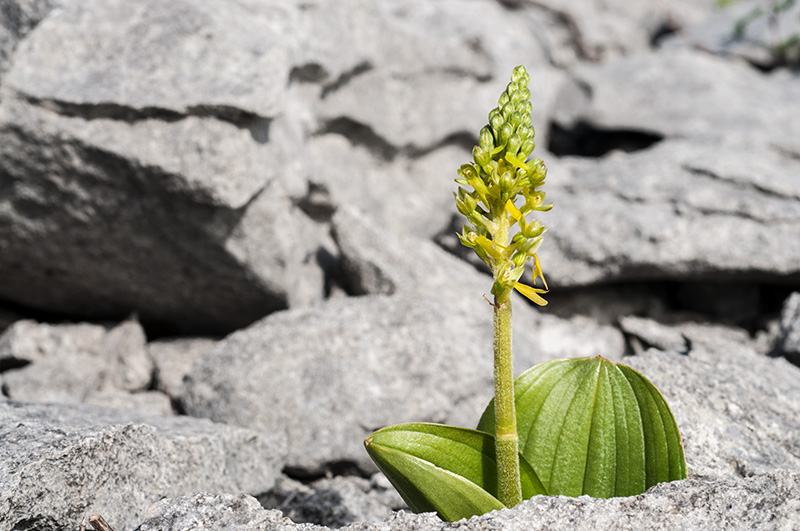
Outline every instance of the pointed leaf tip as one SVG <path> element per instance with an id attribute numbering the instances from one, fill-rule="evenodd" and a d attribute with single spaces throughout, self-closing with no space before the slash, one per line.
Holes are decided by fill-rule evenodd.
<path id="1" fill-rule="evenodd" d="M 497 483 L 494 439 L 491 435 L 474 430 L 434 424 L 413 423 L 387 427 L 377 431 L 365 440 L 367 451 L 380 470 L 384 473 L 413 511 L 418 512 L 436 511 L 443 520 L 453 521 L 505 507 L 497 499 Z M 546 491 L 530 465 L 520 456 L 523 495 L 528 498 Z"/>

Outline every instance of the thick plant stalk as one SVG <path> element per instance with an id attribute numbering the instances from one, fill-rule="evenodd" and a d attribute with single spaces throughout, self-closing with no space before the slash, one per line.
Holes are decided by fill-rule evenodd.
<path id="1" fill-rule="evenodd" d="M 495 440 L 498 482 L 498 498 L 507 507 L 512 507 L 522 502 L 519 464 L 518 435 L 516 421 L 512 348 L 512 322 L 511 289 L 504 289 L 494 297 L 493 336 L 495 407 Z M 502 214 L 498 220 L 496 232 L 492 235 L 497 241 L 507 244 L 509 229 L 508 216 Z M 496 281 L 500 273 L 497 269 L 493 272 Z"/>
<path id="2" fill-rule="evenodd" d="M 500 502 L 507 507 L 513 507 L 522 501 L 518 450 L 518 439 L 513 381 L 512 344 L 512 315 L 510 290 L 495 298 L 494 319 L 494 376 L 495 398 L 495 439 L 498 476 L 498 494 Z"/>

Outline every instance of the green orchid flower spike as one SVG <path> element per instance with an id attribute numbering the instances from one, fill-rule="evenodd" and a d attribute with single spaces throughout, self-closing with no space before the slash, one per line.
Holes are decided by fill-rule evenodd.
<path id="1" fill-rule="evenodd" d="M 607 497 L 635 495 L 660 482 L 686 478 L 686 468 L 681 440 L 675 419 L 661 394 L 641 373 L 599 357 L 548 361 L 531 368 L 514 381 L 512 365 L 512 292 L 516 290 L 537 305 L 544 306 L 548 289 L 537 254 L 546 228 L 531 214 L 552 209 L 541 190 L 547 170 L 541 159 L 527 160 L 535 146 L 532 122 L 528 72 L 519 65 L 479 135 L 479 145 L 473 149 L 473 161 L 458 169 L 456 208 L 468 221 L 459 237 L 491 269 L 494 337 L 494 396 L 481 417 L 476 430 L 425 423 L 401 424 L 380 429 L 365 440 L 366 451 L 415 512 L 434 511 L 445 520 L 452 521 L 515 505 L 538 494 Z M 521 281 L 528 262 L 533 265 L 530 285 Z"/>
<path id="2" fill-rule="evenodd" d="M 495 297 L 495 304 L 500 305 L 509 300 L 511 291 L 515 289 L 538 305 L 548 304 L 540 295 L 547 292 L 547 287 L 536 252 L 541 244 L 546 229 L 539 221 L 527 218 L 531 212 L 551 210 L 552 204 L 544 204 L 545 193 L 536 189 L 544 184 L 547 170 L 541 159 L 525 162 L 535 147 L 529 88 L 530 77 L 522 65 L 514 70 L 511 81 L 499 99 L 498 106 L 489 113 L 489 123 L 480 131 L 479 144 L 473 150 L 474 163 L 462 165 L 458 171 L 459 177 L 456 181 L 460 186 L 455 196 L 457 209 L 472 225 L 465 225 L 459 237 L 463 245 L 472 248 L 493 273 L 494 281 L 491 292 Z M 540 277 L 545 289 L 522 284 L 520 280 L 529 259 L 533 259 L 533 283 Z M 519 229 L 509 242 L 509 233 L 517 224 Z"/>

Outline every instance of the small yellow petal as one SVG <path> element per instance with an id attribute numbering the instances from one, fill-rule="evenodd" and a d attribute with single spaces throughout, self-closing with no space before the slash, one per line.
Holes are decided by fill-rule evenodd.
<path id="1" fill-rule="evenodd" d="M 545 289 L 547 290 L 549 289 L 546 282 L 538 257 L 535 253 L 533 256 L 534 261 L 533 276 L 534 283 L 537 277 L 540 277 L 542 279 Z"/>
<path id="2" fill-rule="evenodd" d="M 516 156 L 510 153 L 506 153 L 505 160 L 507 161 L 516 167 L 525 170 L 526 172 L 530 171 L 530 167 L 522 160 Z"/>
<path id="3" fill-rule="evenodd" d="M 485 250 L 487 254 L 494 258 L 498 260 L 502 259 L 502 255 L 495 247 L 496 244 L 484 236 L 479 234 L 476 239 L 476 243 L 481 246 L 481 248 Z"/>
<path id="4" fill-rule="evenodd" d="M 514 220 L 519 221 L 522 216 L 521 212 L 514 204 L 512 199 L 510 199 L 506 202 L 505 207 L 508 212 Z"/>
<path id="5" fill-rule="evenodd" d="M 540 306 L 545 306 L 549 303 L 545 299 L 540 296 L 539 293 L 546 293 L 546 290 L 537 289 L 527 285 L 517 282 L 514 287 L 514 288 L 527 298 L 536 304 Z"/>

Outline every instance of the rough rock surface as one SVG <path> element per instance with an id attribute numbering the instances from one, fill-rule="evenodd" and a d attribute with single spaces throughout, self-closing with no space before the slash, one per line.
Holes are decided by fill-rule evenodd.
<path id="1" fill-rule="evenodd" d="M 193 363 L 212 348 L 216 343 L 215 339 L 205 338 L 174 338 L 172 339 L 159 340 L 148 343 L 147 348 L 155 366 L 154 383 L 156 388 L 172 398 L 179 396 L 183 383 L 183 378 L 189 371 Z"/>
<path id="2" fill-rule="evenodd" d="M 3 75 L 8 68 L 18 43 L 44 18 L 57 3 L 55 0 L 5 0 L 0 7 L 0 82 L 2 82 Z"/>
<path id="3" fill-rule="evenodd" d="M 0 297 L 29 307 L 91 318 L 117 319 L 136 310 L 144 322 L 180 332 L 217 333 L 237 329 L 276 309 L 314 304 L 325 295 L 326 255 L 335 254 L 326 235 L 325 215 L 312 202 L 317 189 L 326 188 L 337 203 L 350 201 L 375 213 L 391 230 L 406 226 L 426 237 L 441 229 L 453 207 L 442 191 L 440 162 L 451 168 L 463 161 L 475 130 L 496 95 L 495 76 L 503 76 L 523 57 L 540 65 L 537 82 L 542 111 L 552 103 L 561 74 L 548 65 L 545 53 L 525 21 L 511 16 L 499 4 L 458 1 L 412 9 L 348 2 L 329 7 L 326 3 L 238 2 L 140 2 L 132 13 L 126 2 L 86 0 L 66 3 L 16 48 L 13 65 L 3 80 L 0 114 L 0 169 L 4 178 L 0 207 L 0 246 L 8 250 L 0 261 L 0 273 L 20 280 L 0 287 Z M 399 208 L 382 211 L 374 202 L 392 192 L 418 193 L 398 217 Z M 484 41 L 483 28 L 487 22 L 518 25 L 515 34 Z M 440 24 L 458 13 L 451 26 Z"/>
<path id="4" fill-rule="evenodd" d="M 380 521 L 388 517 L 396 510 L 408 509 L 405 503 L 382 473 L 377 473 L 369 479 L 352 476 L 341 476 L 319 479 L 307 485 L 282 476 L 274 488 L 264 495 L 258 497 L 259 502 L 266 508 L 279 510 L 294 522 L 299 523 L 308 522 L 335 528 L 356 522 Z"/>
<path id="5" fill-rule="evenodd" d="M 623 0 L 581 0 L 565 3 L 554 0 L 502 0 L 504 4 L 524 11 L 525 15 L 536 22 L 537 36 L 546 43 L 550 60 L 560 66 L 572 66 L 581 62 L 596 62 L 612 60 L 620 56 L 645 52 L 664 35 L 698 23 L 706 18 L 712 9 L 713 2 L 684 0 L 666 3 L 627 2 Z"/>
<path id="6" fill-rule="evenodd" d="M 713 478 L 749 476 L 779 469 L 800 470 L 800 385 L 800 369 L 781 358 L 770 358 L 756 354 L 744 331 L 697 324 L 666 326 L 650 321 L 633 318 L 623 321 L 623 329 L 657 347 L 637 356 L 626 358 L 625 362 L 648 377 L 662 393 L 672 408 L 682 434 L 689 476 Z"/>
<path id="7" fill-rule="evenodd" d="M 785 301 L 781 315 L 777 340 L 770 353 L 774 355 L 782 355 L 795 364 L 800 366 L 800 292 L 795 292 Z"/>
<path id="8" fill-rule="evenodd" d="M 664 46 L 689 46 L 709 51 L 722 56 L 741 57 L 761 70 L 771 70 L 785 65 L 786 61 L 800 61 L 799 50 L 797 43 L 781 53 L 780 48 L 800 32 L 800 5 L 795 4 L 775 17 L 768 16 L 764 8 L 774 6 L 779 4 L 762 4 L 755 0 L 735 2 L 695 24 L 688 26 L 682 34 L 674 35 L 665 41 Z M 737 35 L 736 29 L 739 22 L 750 20 L 744 27 L 741 35 Z M 758 15 L 751 19 L 753 13 Z"/>
<path id="9" fill-rule="evenodd" d="M 280 143 L 292 144 L 277 118 L 290 68 L 284 43 L 289 9 L 263 2 L 259 10 L 248 2 L 210 4 L 141 2 L 132 13 L 127 2 L 67 2 L 55 16 L 47 17 L 16 50 L 14 64 L 3 80 L 3 104 L 0 110 L 0 170 L 4 174 L 0 211 L 0 245 L 9 250 L 0 264 L 4 276 L 14 275 L 18 282 L 0 287 L 0 296 L 31 307 L 79 315 L 114 318 L 137 310 L 143 320 L 185 331 L 219 332 L 242 326 L 275 309 L 286 307 L 300 278 L 322 294 L 322 269 L 306 261 L 317 251 L 316 224 L 297 208 L 276 180 L 277 168 L 288 168 Z M 33 145 L 38 146 L 36 159 L 26 156 Z M 270 132 L 279 140 L 267 142 Z"/>
<path id="10" fill-rule="evenodd" d="M 721 282 L 769 280 L 786 284 L 797 283 L 800 278 L 800 247 L 784 243 L 800 239 L 800 161 L 775 151 L 762 152 L 757 158 L 738 147 L 692 141 L 670 140 L 646 150 L 628 155 L 617 153 L 600 160 L 574 159 L 568 165 L 569 171 L 561 173 L 547 194 L 558 206 L 547 214 L 548 245 L 541 248 L 541 259 L 552 284 L 566 286 L 624 280 L 707 280 Z"/>
<path id="11" fill-rule="evenodd" d="M 571 81 L 563 86 L 552 118 L 559 127 L 567 130 L 578 128 L 571 135 L 585 134 L 586 127 L 603 132 L 633 132 L 665 137 L 689 138 L 693 140 L 731 143 L 750 150 L 760 149 L 759 155 L 769 156 L 769 148 L 790 154 L 798 151 L 793 139 L 800 129 L 800 125 L 793 118 L 800 110 L 800 104 L 791 95 L 796 92 L 798 82 L 795 76 L 779 74 L 765 76 L 743 63 L 730 61 L 694 50 L 674 48 L 647 55 L 637 55 L 600 65 L 582 66 L 573 71 Z M 785 103 L 779 107 L 772 103 L 779 101 Z"/>
<path id="12" fill-rule="evenodd" d="M 87 514 L 102 514 L 115 529 L 130 529 L 141 520 L 146 509 L 161 498 L 185 495 L 201 491 L 262 493 L 273 487 L 286 450 L 286 442 L 279 433 L 269 436 L 200 419 L 153 417 L 87 406 L 49 405 L 45 406 L 6 402 L 0 404 L 0 455 L 0 529 L 76 529 Z"/>
<path id="13" fill-rule="evenodd" d="M 542 531 L 566 527 L 580 531 L 600 529 L 642 530 L 679 529 L 708 530 L 726 529 L 737 530 L 753 530 L 794 529 L 800 522 L 800 503 L 795 495 L 800 489 L 800 474 L 782 471 L 745 478 L 714 480 L 693 479 L 659 485 L 638 496 L 604 500 L 585 497 L 575 498 L 537 496 L 512 509 L 497 511 L 450 524 L 443 522 L 431 514 L 414 515 L 402 511 L 379 523 L 358 523 L 341 528 L 349 531 L 430 530 L 479 530 Z M 294 530 L 321 531 L 327 528 L 306 524 L 294 524 L 277 510 L 265 510 L 252 498 L 246 496 L 199 494 L 171 500 L 164 500 L 151 507 L 138 531 L 187 531 L 204 527 L 249 531 L 264 530 L 285 531 Z"/>
<path id="14" fill-rule="evenodd" d="M 334 235 L 342 252 L 343 276 L 352 291 L 364 296 L 331 300 L 318 307 L 277 312 L 248 328 L 229 336 L 196 362 L 186 377 L 180 405 L 190 414 L 263 430 L 288 432 L 290 443 L 289 465 L 312 474 L 321 470 L 326 462 L 354 461 L 364 470 L 375 470 L 361 446 L 362 439 L 380 426 L 407 421 L 432 421 L 474 427 L 491 394 L 491 309 L 481 297 L 490 287 L 490 278 L 475 271 L 427 241 L 401 237 L 379 244 L 380 233 L 365 225 L 355 213 L 343 211 L 334 216 Z M 601 355 L 618 360 L 624 352 L 624 340 L 618 331 L 583 317 L 565 319 L 538 313 L 518 297 L 514 309 L 516 362 L 518 373 L 544 360 L 577 355 Z"/>
<path id="15" fill-rule="evenodd" d="M 112 328 L 86 323 L 62 325 L 52 325 L 23 320 L 15 323 L 0 336 L 0 364 L 10 369 L 3 373 L 3 392 L 14 400 L 37 402 L 82 402 L 95 392 L 144 391 L 150 385 L 154 366 L 145 346 L 146 340 L 143 330 L 136 320 L 128 320 Z"/>
<path id="16" fill-rule="evenodd" d="M 390 239 L 385 237 L 385 233 L 371 225 L 368 218 L 348 209 L 340 209 L 332 219 L 332 232 L 340 252 L 340 279 L 352 294 L 418 294 L 424 297 L 438 297 L 449 308 L 457 306 L 466 314 L 488 318 L 486 301 L 482 298 L 491 286 L 491 277 L 487 274 L 481 274 L 462 262 L 453 258 L 429 241 L 398 235 Z M 624 342 L 617 329 L 581 316 L 557 317 L 549 313 L 548 309 L 536 310 L 524 297 L 514 295 L 515 348 L 517 353 L 517 368 L 520 372 L 536 362 L 564 357 L 601 355 L 611 359 L 618 359 L 624 354 Z"/>
<path id="17" fill-rule="evenodd" d="M 356 462 L 364 470 L 374 470 L 361 443 L 370 432 L 387 424 L 408 421 L 448 422 L 459 408 L 469 410 L 474 424 L 491 393 L 490 331 L 482 319 L 436 303 L 436 299 L 396 295 L 332 300 L 319 308 L 276 313 L 242 331 L 234 333 L 194 364 L 186 379 L 181 404 L 188 414 L 261 430 L 288 434 L 289 446 L 288 466 L 312 474 L 321 472 L 325 463 L 344 461 Z"/>

